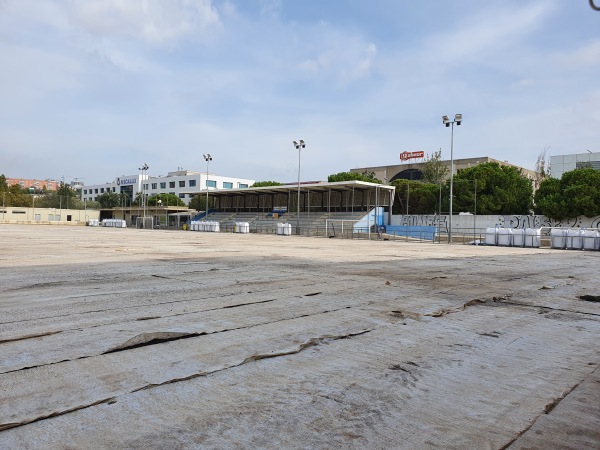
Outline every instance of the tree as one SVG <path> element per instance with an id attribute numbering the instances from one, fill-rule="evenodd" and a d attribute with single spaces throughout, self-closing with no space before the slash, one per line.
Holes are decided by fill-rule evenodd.
<path id="1" fill-rule="evenodd" d="M 328 182 L 352 181 L 356 180 L 380 184 L 383 182 L 376 178 L 374 172 L 368 172 L 366 171 L 362 173 L 356 172 L 342 172 L 334 174 L 328 176 Z"/>
<path id="2" fill-rule="evenodd" d="M 6 181 L 6 178 L 4 174 L 3 174 L 1 175 L 0 176 L 0 191 L 5 191 L 8 189 L 8 185 Z"/>
<path id="3" fill-rule="evenodd" d="M 274 181 L 259 181 L 261 182 L 256 182 L 250 187 L 259 187 L 276 186 L 280 186 L 283 184 L 282 183 Z"/>
<path id="4" fill-rule="evenodd" d="M 105 209 L 113 208 L 121 205 L 121 195 L 114 192 L 109 191 L 102 194 L 97 197 L 96 200 L 104 210 Z"/>
<path id="5" fill-rule="evenodd" d="M 391 184 L 396 187 L 393 208 L 393 214 L 407 214 L 407 209 L 409 214 L 435 214 L 438 209 L 439 190 L 440 188 L 439 184 L 425 183 L 418 181 L 412 181 L 404 179 L 396 179 Z"/>
<path id="6" fill-rule="evenodd" d="M 551 175 L 551 171 L 550 164 L 548 158 L 548 154 L 550 146 L 546 146 L 542 152 L 538 156 L 535 167 L 536 179 L 536 187 L 540 188 L 539 187 L 542 181 L 547 178 Z"/>
<path id="7" fill-rule="evenodd" d="M 161 206 L 186 206 L 184 202 L 175 194 L 154 194 L 147 199 L 147 206 L 157 206 L 159 199 L 161 202 Z"/>
<path id="8" fill-rule="evenodd" d="M 497 214 L 501 215 L 516 214 L 529 214 L 533 206 L 533 189 L 532 182 L 515 167 L 500 165 L 496 163 L 484 163 L 463 170 L 454 176 L 453 197 L 453 211 L 472 211 L 474 207 L 475 187 L 476 182 L 477 208 L 477 214 Z"/>
<path id="9" fill-rule="evenodd" d="M 594 217 L 600 214 L 600 171 L 585 167 L 564 173 L 560 180 L 551 177 L 543 180 L 535 196 L 536 212 L 556 220 L 561 220 L 582 215 L 588 217 Z"/>
<path id="10" fill-rule="evenodd" d="M 204 194 L 197 194 L 190 200 L 189 204 L 189 208 L 198 211 L 206 211 L 206 195 Z M 214 206 L 214 199 L 209 199 L 209 209 Z"/>
<path id="11" fill-rule="evenodd" d="M 441 155 L 441 150 L 435 152 L 425 161 L 424 166 L 422 172 L 422 180 L 427 183 L 438 184 L 446 179 L 449 173 L 448 167 L 442 162 Z"/>
<path id="12" fill-rule="evenodd" d="M 31 207 L 33 202 L 33 197 L 29 194 L 17 184 L 9 186 L 5 189 L 0 190 L 4 206 L 11 207 Z"/>

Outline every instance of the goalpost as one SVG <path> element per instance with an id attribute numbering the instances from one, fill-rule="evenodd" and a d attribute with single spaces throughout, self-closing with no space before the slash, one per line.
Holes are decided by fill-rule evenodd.
<path id="1" fill-rule="evenodd" d="M 154 216 L 147 216 L 145 217 L 136 217 L 136 228 L 145 229 L 153 229 L 154 227 Z"/>
<path id="2" fill-rule="evenodd" d="M 326 219 L 325 230 L 325 234 L 328 238 L 330 235 L 330 230 L 333 234 L 332 237 L 337 237 L 338 231 L 343 239 L 344 233 L 349 234 L 353 237 L 354 233 L 363 234 L 368 234 L 370 240 L 371 228 L 372 224 L 370 220 L 330 219 Z M 363 225 L 355 228 L 357 223 Z"/>

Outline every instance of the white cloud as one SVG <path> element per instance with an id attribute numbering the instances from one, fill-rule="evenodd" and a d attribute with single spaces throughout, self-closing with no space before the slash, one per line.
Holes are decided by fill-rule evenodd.
<path id="1" fill-rule="evenodd" d="M 305 53 L 306 57 L 296 65 L 300 71 L 312 76 L 329 77 L 343 84 L 369 76 L 377 55 L 377 48 L 375 44 L 367 41 L 363 38 L 341 30 L 334 29 L 324 22 L 309 30 L 302 30 L 302 37 L 296 40 L 302 44 L 298 46 L 298 51 Z"/>
<path id="2" fill-rule="evenodd" d="M 583 45 L 577 49 L 566 54 L 557 55 L 558 62 L 565 68 L 578 69 L 594 66 L 600 64 L 600 40 L 596 39 Z"/>
<path id="3" fill-rule="evenodd" d="M 211 26 L 219 23 L 219 14 L 212 4 L 212 0 L 92 0 L 80 1 L 72 0 L 70 11 L 70 17 L 74 24 L 84 29 L 93 35 L 103 37 L 114 37 L 127 36 L 153 44 L 170 43 L 199 30 L 204 30 Z"/>
<path id="4" fill-rule="evenodd" d="M 534 3 L 520 8 L 511 6 L 507 9 L 488 9 L 483 13 L 468 16 L 451 31 L 434 35 L 429 38 L 427 42 L 426 54 L 431 54 L 436 60 L 454 64 L 461 64 L 467 61 L 479 61 L 494 57 L 498 50 L 520 44 L 519 43 L 523 37 L 537 30 L 555 8 L 554 2 Z"/>
<path id="5" fill-rule="evenodd" d="M 282 4 L 281 0 L 260 0 L 260 9 L 261 15 L 269 17 L 277 17 L 281 14 Z"/>

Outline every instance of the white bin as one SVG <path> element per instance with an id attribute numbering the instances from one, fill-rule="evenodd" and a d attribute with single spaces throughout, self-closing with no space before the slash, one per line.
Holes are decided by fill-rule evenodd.
<path id="1" fill-rule="evenodd" d="M 566 246 L 566 230 L 560 229 L 550 229 L 551 244 L 551 248 L 556 249 L 564 249 Z"/>
<path id="2" fill-rule="evenodd" d="M 583 230 L 583 234 L 582 238 L 583 242 L 583 250 L 599 250 L 600 240 L 600 233 L 596 230 Z"/>
<path id="3" fill-rule="evenodd" d="M 512 245 L 516 247 L 523 247 L 525 243 L 525 230 L 523 229 L 512 229 L 513 236 L 513 240 Z"/>
<path id="4" fill-rule="evenodd" d="M 286 223 L 278 223 L 277 226 L 277 234 L 280 235 L 291 235 L 291 225 Z"/>
<path id="5" fill-rule="evenodd" d="M 583 247 L 583 230 L 575 229 L 567 229 L 566 232 L 566 248 L 568 249 L 581 250 Z"/>
<path id="6" fill-rule="evenodd" d="M 532 247 L 539 248 L 541 244 L 541 229 L 536 229 L 529 228 L 525 229 L 524 246 L 527 247 Z"/>
<path id="7" fill-rule="evenodd" d="M 513 235 L 513 230 L 508 228 L 499 228 L 498 231 L 498 245 L 501 246 L 511 246 L 513 241 L 512 239 Z"/>
<path id="8" fill-rule="evenodd" d="M 485 244 L 488 245 L 497 245 L 497 232 L 498 228 L 486 228 L 485 240 Z"/>
<path id="9" fill-rule="evenodd" d="M 234 232 L 244 234 L 249 233 L 249 223 L 247 222 L 236 222 L 235 225 Z"/>

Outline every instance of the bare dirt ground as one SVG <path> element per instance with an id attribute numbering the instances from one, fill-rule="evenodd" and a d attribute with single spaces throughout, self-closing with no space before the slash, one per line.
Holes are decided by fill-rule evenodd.
<path id="1" fill-rule="evenodd" d="M 505 449 L 600 448 L 600 303 L 580 299 L 583 295 L 600 296 L 599 253 L 438 244 L 103 228 L 0 225 L 0 449 L 142 448 L 382 448 Z"/>

